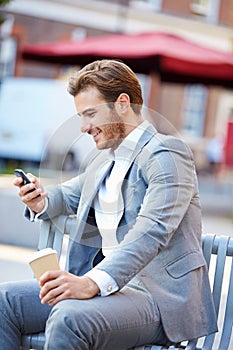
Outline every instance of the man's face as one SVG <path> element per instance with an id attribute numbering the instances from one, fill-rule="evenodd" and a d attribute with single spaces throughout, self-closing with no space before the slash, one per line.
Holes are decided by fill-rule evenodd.
<path id="1" fill-rule="evenodd" d="M 86 132 L 92 136 L 95 142 L 98 149 L 103 149 L 110 148 L 114 149 L 118 147 L 118 146 L 126 136 L 125 131 L 125 125 L 120 116 L 116 113 L 115 108 L 111 109 L 108 106 L 106 102 L 95 87 L 90 87 L 87 89 L 82 91 L 75 96 L 74 99 L 75 104 L 78 115 L 81 119 L 81 131 Z"/>

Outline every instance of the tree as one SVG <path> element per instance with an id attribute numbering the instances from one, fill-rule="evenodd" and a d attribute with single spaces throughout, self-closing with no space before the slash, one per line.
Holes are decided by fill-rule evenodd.
<path id="1" fill-rule="evenodd" d="M 1 11 L 1 8 L 9 3 L 10 3 L 11 0 L 0 0 L 0 25 L 5 21 L 5 17 Z"/>

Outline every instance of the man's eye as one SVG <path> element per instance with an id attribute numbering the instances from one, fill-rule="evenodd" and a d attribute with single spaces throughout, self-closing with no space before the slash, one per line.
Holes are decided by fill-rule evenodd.
<path id="1" fill-rule="evenodd" d="M 88 116 L 89 118 L 93 118 L 95 115 L 94 111 L 93 113 L 89 113 Z"/>

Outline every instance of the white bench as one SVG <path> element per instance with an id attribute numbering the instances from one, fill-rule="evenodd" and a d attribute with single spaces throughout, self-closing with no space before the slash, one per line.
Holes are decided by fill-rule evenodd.
<path id="1" fill-rule="evenodd" d="M 215 334 L 199 339 L 189 341 L 170 347 L 163 347 L 150 344 L 135 348 L 135 350 L 158 350 L 167 349 L 206 350 L 233 350 L 233 341 L 230 346 L 233 321 L 233 239 L 226 236 L 217 236 L 208 234 L 202 236 L 203 251 L 209 270 L 210 279 L 213 290 L 213 296 L 218 319 L 219 332 Z M 42 221 L 40 237 L 38 247 L 39 250 L 47 247 L 51 247 L 57 250 L 59 257 L 66 255 L 64 248 L 68 239 L 64 239 L 68 234 L 71 239 L 75 231 L 75 217 L 59 216 L 51 221 L 49 220 Z M 32 349 L 41 350 L 43 349 L 45 338 L 44 333 L 40 333 L 22 336 L 21 349 L 26 350 Z"/>

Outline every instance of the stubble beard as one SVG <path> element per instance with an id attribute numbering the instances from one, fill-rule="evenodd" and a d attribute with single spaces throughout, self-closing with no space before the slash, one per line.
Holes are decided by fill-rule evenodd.
<path id="1" fill-rule="evenodd" d="M 126 128 L 124 123 L 120 117 L 115 110 L 114 108 L 111 113 L 112 115 L 111 121 L 110 123 L 105 125 L 101 128 L 104 138 L 104 140 L 97 146 L 99 150 L 110 148 L 114 150 L 117 148 L 126 136 Z"/>

